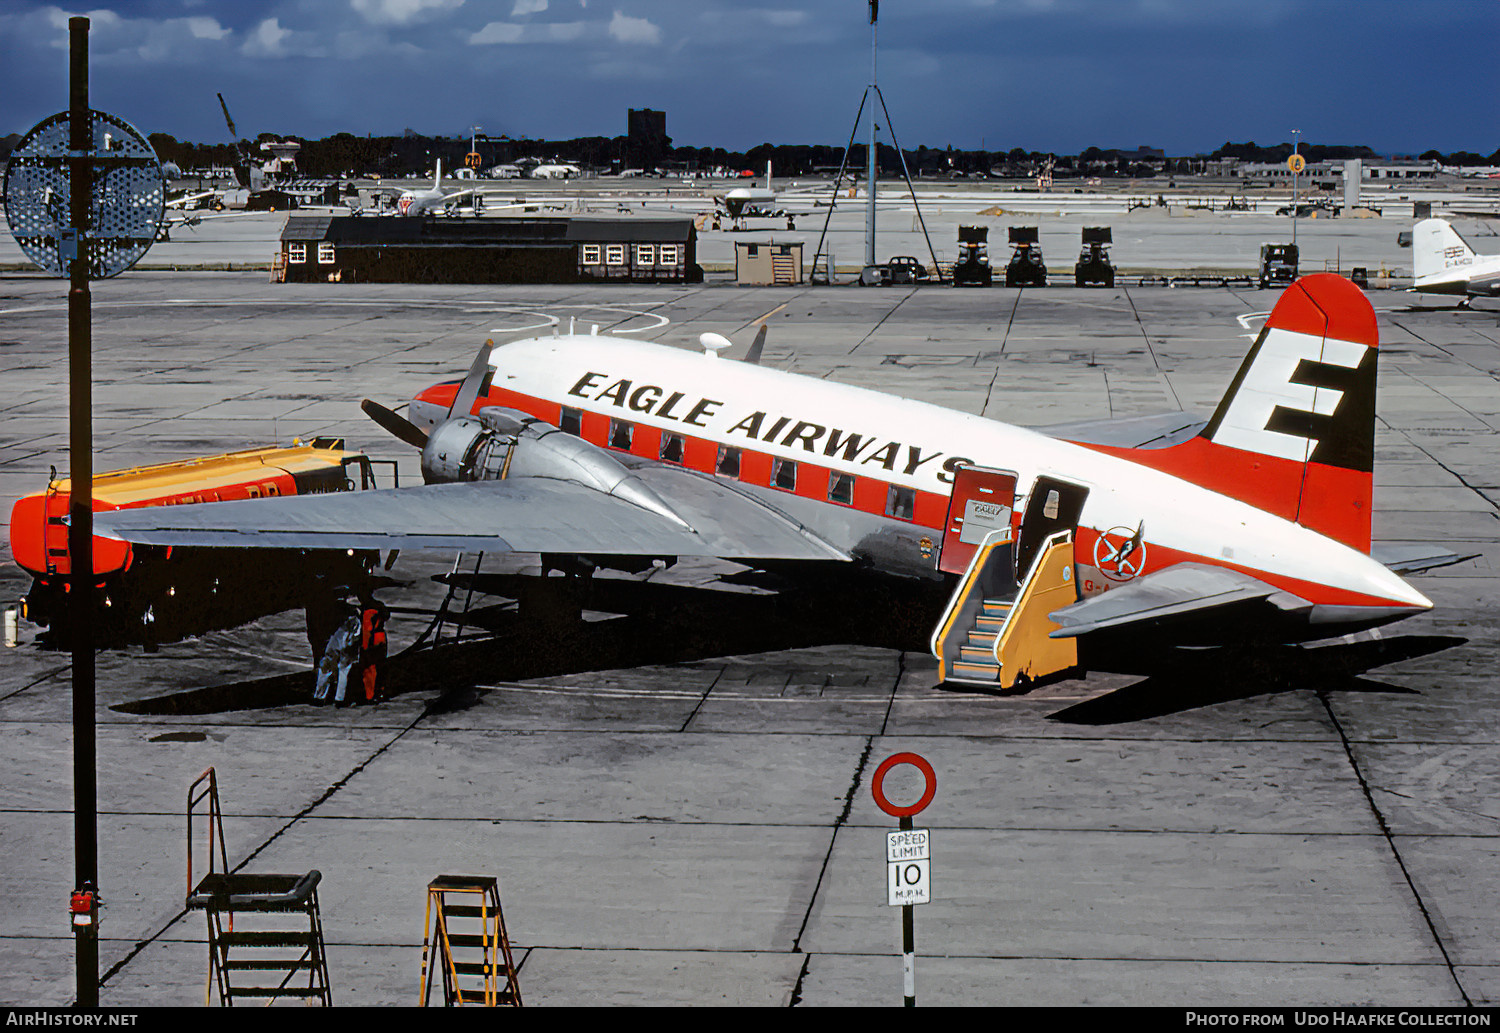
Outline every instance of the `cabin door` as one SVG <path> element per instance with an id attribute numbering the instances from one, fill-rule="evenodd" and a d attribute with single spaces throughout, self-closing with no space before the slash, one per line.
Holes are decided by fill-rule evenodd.
<path id="1" fill-rule="evenodd" d="M 963 574 L 978 547 L 991 531 L 1012 528 L 1017 476 L 1014 472 L 966 465 L 957 471 L 948 510 L 938 568 L 944 572 Z"/>

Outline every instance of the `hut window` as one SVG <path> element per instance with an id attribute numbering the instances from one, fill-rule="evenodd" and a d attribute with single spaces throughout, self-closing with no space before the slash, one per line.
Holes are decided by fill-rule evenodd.
<path id="1" fill-rule="evenodd" d="M 582 248 L 582 262 L 586 265 L 597 265 L 601 263 L 601 245 L 597 244 L 585 244 Z"/>
<path id="2" fill-rule="evenodd" d="M 664 244 L 659 246 L 659 264 L 664 265 L 675 265 L 680 261 L 679 246 L 675 245 Z"/>
<path id="3" fill-rule="evenodd" d="M 624 244 L 612 244 L 607 246 L 606 251 L 606 263 L 613 266 L 624 265 L 626 260 L 626 249 Z"/>
<path id="4" fill-rule="evenodd" d="M 306 243 L 290 243 L 288 246 L 288 263 L 305 263 L 307 258 Z"/>
<path id="5" fill-rule="evenodd" d="M 635 260 L 637 265 L 647 266 L 656 265 L 656 249 L 655 245 L 649 244 L 638 244 L 635 248 Z"/>
<path id="6" fill-rule="evenodd" d="M 335 260 L 335 245 L 330 242 L 319 242 L 317 255 L 319 264 L 332 264 Z"/>

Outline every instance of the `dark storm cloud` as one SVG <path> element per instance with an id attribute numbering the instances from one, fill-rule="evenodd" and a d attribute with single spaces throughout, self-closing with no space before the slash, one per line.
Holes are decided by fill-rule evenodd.
<path id="1" fill-rule="evenodd" d="M 742 149 L 761 142 L 843 142 L 871 68 L 865 0 L 740 3 L 725 0 L 145 0 L 84 10 L 12 0 L 0 12 L 0 131 L 20 131 L 66 105 L 66 20 L 70 13 L 90 15 L 93 100 L 148 130 L 206 142 L 228 137 L 213 94 L 223 92 L 243 136 L 266 130 L 315 137 L 337 132 L 460 134 L 476 123 L 492 134 L 554 138 L 623 134 L 627 107 L 665 109 L 674 142 Z M 1150 144 L 1178 154 L 1210 150 L 1227 140 L 1286 141 L 1295 127 L 1310 141 L 1370 144 L 1380 150 L 1494 150 L 1500 74 L 1492 54 L 1500 6 L 1488 0 L 886 0 L 880 16 L 879 78 L 902 145 L 1079 150 L 1084 147 Z"/>

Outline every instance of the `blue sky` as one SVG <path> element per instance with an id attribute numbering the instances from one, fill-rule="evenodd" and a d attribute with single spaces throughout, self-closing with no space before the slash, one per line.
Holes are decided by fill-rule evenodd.
<path id="1" fill-rule="evenodd" d="M 844 143 L 871 67 L 867 0 L 434 0 L 139 0 L 86 8 L 0 0 L 0 133 L 21 131 L 67 105 L 67 17 L 91 17 L 92 102 L 142 129 L 205 143 L 229 139 L 214 94 L 222 91 L 243 137 L 267 131 L 315 138 L 336 132 L 459 135 L 478 123 L 487 134 L 552 138 L 624 135 L 628 107 L 665 109 L 673 143 L 744 149 L 762 143 Z M 879 80 L 902 146 L 1078 151 L 1086 147 L 1157 146 L 1174 155 L 1211 151 L 1225 141 L 1288 142 L 1295 127 L 1304 142 L 1366 144 L 1383 153 L 1468 150 L 1489 154 L 1500 148 L 1500 0 L 883 0 L 880 13 Z"/>

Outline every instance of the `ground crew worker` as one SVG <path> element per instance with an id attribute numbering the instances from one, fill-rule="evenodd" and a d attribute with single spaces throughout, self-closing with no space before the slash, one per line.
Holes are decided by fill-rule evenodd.
<path id="1" fill-rule="evenodd" d="M 387 656 L 387 637 L 385 628 L 389 610 L 382 602 L 370 595 L 361 596 L 360 630 L 360 668 L 364 702 L 374 703 L 382 701 L 385 696 L 385 663 Z"/>
<path id="2" fill-rule="evenodd" d="M 349 697 L 349 684 L 359 660 L 360 615 L 346 604 L 342 604 L 346 615 L 327 641 L 317 666 L 313 702 L 321 704 L 334 703 L 341 707 L 353 702 Z"/>

